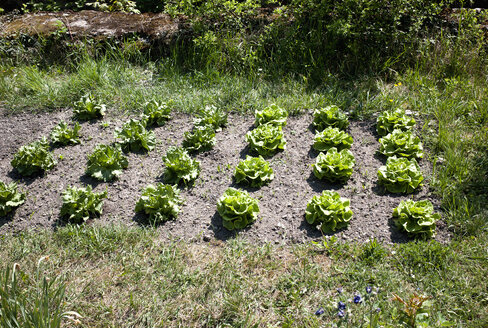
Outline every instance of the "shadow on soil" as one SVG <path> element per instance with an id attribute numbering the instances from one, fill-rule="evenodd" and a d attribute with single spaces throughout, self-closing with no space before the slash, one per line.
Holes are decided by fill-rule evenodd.
<path id="1" fill-rule="evenodd" d="M 336 183 L 334 184 L 323 181 L 316 178 L 312 171 L 309 176 L 306 180 L 307 182 L 315 192 L 321 193 L 324 190 L 334 190 L 336 191 L 341 189 L 344 187 L 345 183 Z"/>
<path id="2" fill-rule="evenodd" d="M 237 236 L 239 231 L 246 231 L 248 230 L 253 226 L 251 225 L 243 229 L 238 230 L 230 231 L 223 227 L 222 217 L 220 216 L 218 212 L 215 212 L 211 219 L 211 230 L 213 231 L 215 238 L 222 241 L 226 241 Z"/>
<path id="3" fill-rule="evenodd" d="M 80 175 L 79 181 L 86 185 L 90 185 L 93 189 L 95 188 L 100 184 L 104 182 L 99 180 L 98 180 L 90 176 L 90 175 L 85 174 L 81 176 Z"/>
<path id="4" fill-rule="evenodd" d="M 44 171 L 37 172 L 30 176 L 23 176 L 14 168 L 7 174 L 9 177 L 17 182 L 20 182 L 28 186 L 33 183 L 36 179 L 41 178 L 44 176 Z"/>

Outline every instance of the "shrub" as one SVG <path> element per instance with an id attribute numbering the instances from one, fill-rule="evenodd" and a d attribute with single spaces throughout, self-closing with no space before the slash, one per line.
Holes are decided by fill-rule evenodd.
<path id="1" fill-rule="evenodd" d="M 157 183 L 156 186 L 152 185 L 148 185 L 143 191 L 141 196 L 138 201 L 135 208 L 135 212 L 143 212 L 149 216 L 149 220 L 154 224 L 163 222 L 177 217 L 180 210 L 179 206 L 182 202 L 179 196 L 179 190 L 174 186 Z"/>
<path id="2" fill-rule="evenodd" d="M 163 176 L 164 182 L 171 184 L 177 184 L 182 181 L 184 184 L 188 184 L 195 180 L 198 176 L 200 172 L 200 163 L 196 160 L 192 159 L 186 150 L 182 148 L 170 147 L 167 152 L 163 159 L 165 166 L 165 170 Z"/>
<path id="3" fill-rule="evenodd" d="M 0 181 L 0 216 L 5 216 L 15 208 L 23 204 L 25 200 L 25 194 L 17 191 L 17 183 L 11 183 L 7 185 L 5 182 Z"/>
<path id="4" fill-rule="evenodd" d="M 280 150 L 284 150 L 286 147 L 286 141 L 283 136 L 282 127 L 269 124 L 263 124 L 251 131 L 246 134 L 246 141 L 249 142 L 251 150 L 252 150 L 263 156 L 270 156 Z"/>
<path id="5" fill-rule="evenodd" d="M 36 141 L 30 144 L 21 147 L 14 156 L 13 160 L 11 161 L 11 165 L 18 170 L 19 173 L 24 176 L 29 176 L 41 171 L 51 170 L 57 163 L 54 158 L 52 154 L 49 150 L 49 146 L 45 137 L 39 141 Z"/>
<path id="6" fill-rule="evenodd" d="M 339 152 L 335 147 L 328 149 L 327 153 L 320 153 L 316 160 L 316 162 L 313 166 L 313 174 L 319 179 L 325 179 L 331 182 L 343 182 L 350 178 L 353 172 L 353 168 L 355 165 L 355 159 L 353 155 L 349 150 L 345 149 Z"/>
<path id="7" fill-rule="evenodd" d="M 342 197 L 336 192 L 328 190 L 324 190 L 320 196 L 319 195 L 313 196 L 307 206 L 305 214 L 307 223 L 314 225 L 321 225 L 320 230 L 325 233 L 330 233 L 347 226 L 354 213 L 350 210 L 350 200 Z"/>
<path id="8" fill-rule="evenodd" d="M 96 146 L 93 152 L 88 158 L 86 173 L 91 176 L 97 179 L 105 182 L 114 180 L 122 174 L 122 170 L 128 168 L 128 160 L 123 154 L 119 145 L 116 144 L 112 146 L 108 145 L 100 145 Z"/>
<path id="9" fill-rule="evenodd" d="M 348 118 L 346 114 L 341 111 L 340 108 L 334 105 L 332 105 L 324 108 L 316 109 L 313 115 L 313 124 L 316 131 L 322 131 L 328 127 L 335 127 L 342 130 L 346 128 L 349 124 Z"/>
<path id="10" fill-rule="evenodd" d="M 164 125 L 170 118 L 171 108 L 168 104 L 163 102 L 161 103 L 155 100 L 148 101 L 150 102 L 145 103 L 143 113 L 147 123 L 147 126 L 151 126 L 155 125 L 160 126 Z"/>
<path id="11" fill-rule="evenodd" d="M 85 222 L 89 219 L 102 214 L 103 199 L 107 197 L 107 192 L 99 193 L 93 193 L 91 186 L 84 187 L 86 188 L 69 187 L 63 192 L 62 197 L 63 202 L 60 213 L 61 217 L 65 217 L 70 223 L 81 223 Z"/>
<path id="12" fill-rule="evenodd" d="M 50 135 L 51 139 L 54 144 L 65 145 L 74 145 L 80 143 L 80 138 L 79 131 L 81 128 L 79 124 L 75 123 L 72 129 L 68 128 L 67 123 L 63 121 L 56 125 L 53 129 Z"/>
<path id="13" fill-rule="evenodd" d="M 120 141 L 116 141 L 121 144 L 124 151 L 130 151 L 137 152 L 143 150 L 150 151 L 154 149 L 156 143 L 156 139 L 153 131 L 148 131 L 146 128 L 146 120 L 139 120 L 131 119 L 123 125 L 121 129 L 115 129 L 115 138 L 120 139 Z"/>
<path id="14" fill-rule="evenodd" d="M 78 101 L 74 103 L 74 109 L 73 111 L 76 118 L 80 120 L 88 120 L 103 117 L 106 111 L 106 105 L 102 104 L 95 100 L 90 94 L 84 96 Z"/>
<path id="15" fill-rule="evenodd" d="M 347 149 L 351 148 L 353 142 L 353 138 L 348 134 L 338 128 L 332 127 L 327 127 L 322 132 L 316 132 L 313 147 L 314 149 L 321 152 L 327 152 L 330 148 L 334 147 L 339 150 Z"/>
<path id="16" fill-rule="evenodd" d="M 256 158 L 257 157 L 246 156 L 246 160 L 242 161 L 236 166 L 234 174 L 236 183 L 241 184 L 247 184 L 253 187 L 259 187 L 270 182 L 274 179 L 274 175 L 273 170 L 270 166 L 269 163 L 260 156 Z"/>
<path id="17" fill-rule="evenodd" d="M 286 125 L 287 118 L 289 113 L 284 109 L 275 104 L 273 104 L 260 111 L 258 110 L 255 111 L 255 127 L 259 126 L 263 124 L 270 124 L 283 126 Z"/>
<path id="18" fill-rule="evenodd" d="M 212 126 L 195 126 L 191 132 L 185 132 L 182 146 L 190 152 L 200 152 L 212 149 L 216 145 L 215 131 Z"/>
<path id="19" fill-rule="evenodd" d="M 406 115 L 404 110 L 400 109 L 391 110 L 385 111 L 380 114 L 377 119 L 377 123 L 376 128 L 378 135 L 384 136 L 392 132 L 396 129 L 403 131 L 407 131 L 412 129 L 415 125 L 415 119 L 411 117 Z"/>
<path id="20" fill-rule="evenodd" d="M 248 192 L 229 187 L 220 198 L 217 203 L 217 210 L 223 220 L 223 225 L 227 230 L 242 229 L 255 221 L 259 212 L 259 206 L 257 200 L 249 196 Z"/>
<path id="21" fill-rule="evenodd" d="M 399 158 L 394 156 L 388 158 L 387 161 L 386 166 L 381 166 L 378 171 L 378 182 L 386 188 L 389 192 L 396 193 L 413 193 L 417 187 L 419 187 L 424 179 L 420 170 L 420 167 L 415 159 Z"/>
<path id="22" fill-rule="evenodd" d="M 211 126 L 216 132 L 221 131 L 221 129 L 227 125 L 228 113 L 227 113 L 220 109 L 218 109 L 214 106 L 208 106 L 197 115 L 199 116 L 194 119 L 194 126 Z"/>
<path id="23" fill-rule="evenodd" d="M 435 235 L 435 222 L 440 219 L 440 215 L 438 213 L 434 213 L 434 209 L 432 203 L 427 200 L 418 201 L 416 202 L 412 200 L 405 200 L 400 202 L 399 206 L 393 210 L 393 214 L 394 220 L 397 226 L 407 232 L 408 234 L 424 236 L 430 238 Z"/>
<path id="24" fill-rule="evenodd" d="M 380 147 L 379 152 L 384 155 L 388 157 L 393 156 L 397 156 L 409 158 L 423 158 L 423 147 L 419 137 L 414 136 L 411 131 L 403 131 L 396 129 L 389 134 L 379 139 Z"/>

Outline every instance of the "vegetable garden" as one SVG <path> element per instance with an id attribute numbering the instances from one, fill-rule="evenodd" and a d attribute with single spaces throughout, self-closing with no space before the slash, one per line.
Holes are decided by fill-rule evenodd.
<path id="1" fill-rule="evenodd" d="M 436 201 L 430 197 L 427 178 L 432 169 L 426 161 L 416 162 L 424 156 L 421 140 L 415 135 L 415 118 L 398 109 L 382 112 L 375 121 L 360 122 L 350 121 L 345 113 L 335 105 L 321 108 L 300 117 L 289 117 L 288 110 L 273 104 L 255 112 L 254 118 L 231 115 L 211 105 L 194 117 L 172 112 L 171 103 L 146 102 L 139 117 L 128 118 L 120 114 L 107 114 L 106 106 L 90 96 L 84 96 L 69 109 L 56 113 L 42 114 L 30 123 L 43 125 L 37 133 L 15 131 L 19 139 L 3 141 L 4 158 L 11 158 L 10 163 L 3 161 L 1 169 L 6 183 L 1 205 L 9 212 L 2 231 L 15 231 L 32 226 L 55 226 L 69 222 L 123 222 L 133 224 L 158 225 L 164 236 L 187 239 L 210 238 L 225 239 L 236 234 L 242 234 L 259 242 L 295 242 L 318 238 L 325 234 L 353 240 L 366 241 L 372 238 L 393 242 L 419 237 L 424 239 L 436 236 L 441 241 L 449 238 L 441 219 Z M 23 114 L 3 117 L 6 130 L 14 128 Z M 18 140 L 26 144 L 15 150 Z"/>

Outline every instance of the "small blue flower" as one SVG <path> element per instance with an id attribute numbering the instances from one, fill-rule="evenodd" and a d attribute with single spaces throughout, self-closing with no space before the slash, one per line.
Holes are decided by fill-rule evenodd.
<path id="1" fill-rule="evenodd" d="M 315 313 L 315 315 L 319 316 L 320 315 L 324 314 L 325 311 L 322 307 L 318 309 Z"/>
<path id="2" fill-rule="evenodd" d="M 346 304 L 344 302 L 340 301 L 338 303 L 338 310 L 345 310 L 346 308 Z"/>
<path id="3" fill-rule="evenodd" d="M 372 291 L 372 287 L 371 286 L 367 286 L 366 289 L 366 291 L 369 295 Z"/>
<path id="4" fill-rule="evenodd" d="M 362 301 L 362 299 L 360 295 L 358 294 L 359 295 L 355 295 L 353 301 L 355 304 L 360 304 Z"/>
<path id="5" fill-rule="evenodd" d="M 339 318 L 343 318 L 345 314 L 343 310 L 339 310 L 337 315 L 338 315 Z"/>
<path id="6" fill-rule="evenodd" d="M 380 308 L 376 308 L 375 310 L 378 314 L 381 310 Z"/>
<path id="7" fill-rule="evenodd" d="M 338 287 L 340 288 L 337 288 L 337 292 L 340 294 L 341 294 L 343 290 L 342 287 Z"/>

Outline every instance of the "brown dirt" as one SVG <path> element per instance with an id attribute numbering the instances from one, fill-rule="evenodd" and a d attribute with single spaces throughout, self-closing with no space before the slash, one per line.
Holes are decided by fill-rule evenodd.
<path id="1" fill-rule="evenodd" d="M 323 235 L 304 220 L 304 212 L 308 201 L 325 189 L 335 189 L 344 197 L 350 198 L 354 216 L 348 228 L 334 234 L 340 239 L 347 240 L 365 241 L 374 237 L 387 243 L 409 241 L 406 235 L 398 231 L 392 223 L 391 213 L 401 200 L 410 198 L 431 200 L 439 212 L 438 201 L 432 197 L 427 186 L 431 168 L 426 159 L 419 162 L 427 181 L 422 190 L 413 195 L 401 196 L 387 193 L 377 186 L 376 170 L 384 163 L 384 159 L 374 154 L 379 146 L 374 133 L 374 121 L 353 121 L 348 129 L 355 141 L 351 150 L 356 157 L 356 167 L 351 179 L 344 185 L 333 185 L 317 180 L 312 173 L 311 166 L 317 154 L 312 150 L 313 136 L 310 126 L 312 119 L 311 114 L 298 117 L 290 117 L 284 131 L 287 142 L 287 149 L 269 159 L 275 172 L 275 180 L 260 189 L 248 189 L 253 197 L 258 198 L 261 211 L 259 220 L 239 234 L 254 242 L 294 243 L 318 239 Z M 6 110 L 0 110 L 0 180 L 7 182 L 16 181 L 27 194 L 26 202 L 7 218 L 0 218 L 0 233 L 17 232 L 28 228 L 39 227 L 54 229 L 63 222 L 59 218 L 62 191 L 68 186 L 90 184 L 98 191 L 108 190 L 108 198 L 105 202 L 102 217 L 93 221 L 101 224 L 120 223 L 131 225 L 143 224 L 143 215 L 135 215 L 134 208 L 141 191 L 146 185 L 160 181 L 163 168 L 161 157 L 169 146 L 181 144 L 183 133 L 192 127 L 192 118 L 184 114 L 176 114 L 165 126 L 154 129 L 158 142 L 156 149 L 148 154 L 128 153 L 129 167 L 118 180 L 112 183 L 100 183 L 84 175 L 87 156 L 97 144 L 114 142 L 113 130 L 125 123 L 126 116 L 111 114 L 99 121 L 82 123 L 83 143 L 79 145 L 54 149 L 55 157 L 63 156 L 54 169 L 34 178 L 21 178 L 9 163 L 19 147 L 49 134 L 52 128 L 61 120 L 71 121 L 71 110 L 37 114 L 27 113 L 11 114 Z M 185 201 L 178 219 L 164 223 L 158 228 L 163 238 L 179 238 L 198 241 L 225 240 L 237 234 L 222 227 L 221 219 L 216 212 L 216 201 L 229 186 L 234 186 L 232 178 L 234 167 L 248 152 L 245 135 L 253 126 L 253 117 L 230 114 L 228 127 L 217 134 L 217 144 L 215 149 L 195 156 L 201 162 L 202 172 L 192 188 L 183 189 L 181 194 Z M 437 240 L 445 241 L 450 239 L 445 223 L 441 221 L 437 225 Z M 101 122 L 110 123 L 108 128 L 101 127 Z"/>

